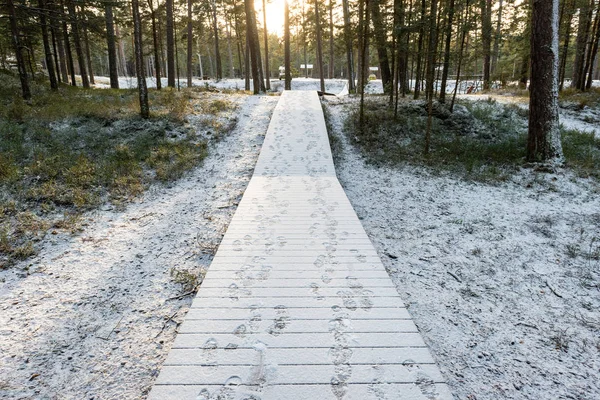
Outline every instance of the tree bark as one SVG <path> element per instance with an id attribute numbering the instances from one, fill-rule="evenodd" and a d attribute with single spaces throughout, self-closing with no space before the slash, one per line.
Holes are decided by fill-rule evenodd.
<path id="1" fill-rule="evenodd" d="M 109 69 L 110 86 L 114 89 L 118 89 L 119 87 L 117 67 L 116 50 L 116 44 L 114 28 L 114 21 L 112 9 L 112 5 L 106 2 L 105 9 L 105 16 L 106 26 Z"/>
<path id="2" fill-rule="evenodd" d="M 216 2 L 215 0 L 211 0 L 212 6 L 213 26 L 215 45 L 216 72 L 216 78 L 219 82 L 222 78 L 222 66 L 220 53 L 219 40 L 219 33 L 217 15 Z"/>
<path id="3" fill-rule="evenodd" d="M 416 57 L 417 57 L 416 73 L 414 95 L 414 100 L 418 99 L 420 94 L 421 69 L 422 59 L 422 53 L 424 37 L 425 31 L 424 32 L 425 26 L 426 4 L 425 0 L 422 0 L 421 5 L 421 9 L 419 33 L 418 40 Z"/>
<path id="4" fill-rule="evenodd" d="M 329 0 L 329 53 L 328 74 L 328 78 L 333 80 L 335 71 L 334 58 L 334 36 L 333 13 L 333 0 Z"/>
<path id="5" fill-rule="evenodd" d="M 380 71 L 384 93 L 389 93 L 391 89 L 391 73 L 387 47 L 387 33 L 385 29 L 383 19 L 381 15 L 380 6 L 381 0 L 370 0 L 370 12 L 374 30 L 374 36 L 376 44 L 379 62 Z"/>
<path id="6" fill-rule="evenodd" d="M 187 0 L 187 15 L 188 19 L 187 24 L 187 86 L 192 88 L 192 75 L 193 43 L 192 17 L 192 0 Z"/>
<path id="7" fill-rule="evenodd" d="M 491 0 L 481 0 L 480 2 L 482 17 L 482 42 L 484 62 L 483 63 L 483 90 L 489 90 L 491 81 L 490 75 L 491 65 L 491 35 L 492 31 L 491 14 Z"/>
<path id="8" fill-rule="evenodd" d="M 315 12 L 316 31 L 317 49 L 317 61 L 319 72 L 320 82 L 320 86 L 321 92 L 325 92 L 324 72 L 323 63 L 322 44 L 321 27 L 321 23 L 320 19 L 319 12 L 318 0 L 314 0 Z"/>
<path id="9" fill-rule="evenodd" d="M 369 29 L 369 0 L 359 0 L 359 20 L 363 19 L 361 24 L 359 21 L 360 36 L 361 58 L 361 63 L 362 67 L 359 66 L 359 72 L 361 76 L 359 81 L 363 83 L 359 85 L 360 91 L 360 99 L 359 122 L 360 130 L 362 131 L 364 127 L 364 105 L 365 85 L 364 83 L 367 78 L 365 76 L 365 67 L 368 63 L 367 52 Z"/>
<path id="10" fill-rule="evenodd" d="M 253 0 L 244 0 L 246 13 L 247 36 L 248 40 L 250 59 L 250 65 L 253 83 L 253 90 L 254 94 L 260 93 L 262 87 L 260 80 L 259 69 L 260 53 L 258 49 L 258 36 L 256 24 L 254 5 Z"/>
<path id="11" fill-rule="evenodd" d="M 543 161 L 555 164 L 562 163 L 563 159 L 559 128 L 558 99 L 558 0 L 535 0 L 533 4 L 531 28 L 531 74 L 527 160 L 531 162 Z"/>
<path id="12" fill-rule="evenodd" d="M 57 50 L 55 50 L 55 58 L 58 65 L 57 67 L 57 71 L 60 83 L 62 77 L 62 82 L 68 83 L 68 71 L 66 63 L 66 58 L 63 43 L 59 35 L 60 29 L 60 25 L 57 16 L 60 12 L 57 12 L 57 4 L 52 2 L 48 2 L 49 7 L 51 11 L 49 14 L 49 18 L 51 23 L 51 30 L 53 41 Z M 59 70 L 61 74 L 58 74 Z"/>
<path id="13" fill-rule="evenodd" d="M 46 67 L 47 68 L 50 84 L 51 90 L 58 90 L 58 83 L 57 78 L 55 72 L 51 49 L 49 40 L 47 20 L 47 12 L 48 14 L 47 5 L 45 0 L 39 0 L 41 29 L 42 33 L 42 38 L 44 50 Z"/>
<path id="14" fill-rule="evenodd" d="M 232 42 L 231 27 L 231 22 L 228 18 L 226 27 L 227 31 L 227 43 L 228 47 L 229 63 L 230 70 L 229 74 L 230 78 L 235 78 L 235 75 L 234 60 L 231 42 Z"/>
<path id="15" fill-rule="evenodd" d="M 80 75 L 82 80 L 82 84 L 84 88 L 90 88 L 90 83 L 88 77 L 85 58 L 83 52 L 81 41 L 79 26 L 79 22 L 76 13 L 75 5 L 73 0 L 67 0 L 67 6 L 69 14 L 69 18 L 71 26 L 71 31 L 73 35 L 73 40 L 78 62 Z"/>
<path id="16" fill-rule="evenodd" d="M 144 67 L 142 43 L 141 22 L 138 0 L 132 0 L 132 11 L 134 27 L 134 47 L 136 67 L 136 73 L 138 85 L 138 89 L 140 108 L 140 114 L 142 118 L 147 119 L 149 115 L 148 93 L 146 84 Z"/>
<path id="17" fill-rule="evenodd" d="M 85 22 L 83 26 L 83 35 L 85 51 L 85 57 L 87 61 L 88 71 L 90 84 L 95 84 L 91 54 L 89 43 L 88 26 L 88 21 L 86 16 Z M 83 6 L 81 9 L 83 10 Z"/>
<path id="18" fill-rule="evenodd" d="M 265 59 L 265 66 L 264 64 L 266 83 L 266 90 L 271 90 L 270 83 L 270 75 L 269 60 L 268 37 L 267 21 L 266 6 L 266 0 L 262 0 L 263 7 L 263 11 L 264 29 L 263 33 L 264 37 Z"/>
<path id="19" fill-rule="evenodd" d="M 348 85 L 348 89 L 350 93 L 354 93 L 356 89 L 355 85 L 353 68 L 354 62 L 353 52 L 352 37 L 350 21 L 350 16 L 348 0 L 342 0 L 343 4 L 344 26 L 344 32 L 346 48 L 347 61 Z"/>
<path id="20" fill-rule="evenodd" d="M 64 38 L 66 57 L 67 55 L 67 61 L 68 71 L 70 75 L 71 81 L 71 86 L 77 86 L 75 76 L 74 62 L 71 48 L 69 36 L 66 19 L 66 16 L 64 12 L 64 5 L 63 0 L 61 0 L 60 5 L 59 13 L 62 20 L 62 25 Z"/>
<path id="21" fill-rule="evenodd" d="M 448 16 L 446 28 L 446 33 L 444 55 L 444 60 L 443 67 L 440 90 L 439 100 L 441 103 L 445 103 L 447 80 L 449 72 L 450 60 L 450 48 L 451 42 L 453 21 L 454 15 L 454 7 L 455 1 L 451 0 L 449 2 Z"/>
<path id="22" fill-rule="evenodd" d="M 175 50 L 174 27 L 174 8 L 173 0 L 166 0 L 166 25 L 167 47 L 167 80 L 168 86 L 174 88 L 175 86 Z"/>
<path id="23" fill-rule="evenodd" d="M 62 80 L 59 62 L 59 57 L 57 49 L 57 43 L 56 36 L 51 22 L 50 25 L 50 37 L 51 35 L 53 53 L 54 65 L 56 76 L 58 84 L 60 84 Z"/>
<path id="24" fill-rule="evenodd" d="M 503 7 L 503 0 L 499 0 L 498 13 L 496 24 L 496 28 L 494 37 L 494 41 L 492 57 L 491 64 L 491 73 L 494 74 L 496 73 L 497 65 L 499 57 L 499 44 L 501 36 L 502 17 Z"/>
<path id="25" fill-rule="evenodd" d="M 291 65 L 290 42 L 290 30 L 289 5 L 288 0 L 283 0 L 285 1 L 284 10 L 284 57 L 285 79 L 285 84 L 284 86 L 285 90 L 291 90 Z"/>
<path id="26" fill-rule="evenodd" d="M 429 22 L 429 39 L 427 61 L 426 88 L 426 98 L 428 101 L 428 116 L 425 143 L 425 154 L 428 154 L 430 149 L 430 143 L 432 123 L 432 115 L 434 91 L 435 67 L 435 59 L 437 39 L 436 24 L 435 22 L 437 13 L 437 0 L 431 0 L 431 8 Z"/>
<path id="27" fill-rule="evenodd" d="M 588 40 L 592 8 L 590 5 L 590 0 L 582 0 L 583 4 L 579 9 L 579 21 L 576 42 L 576 47 L 572 78 L 571 87 L 573 88 L 582 89 L 582 84 L 584 80 L 583 75 L 585 60 L 586 48 Z"/>
<path id="28" fill-rule="evenodd" d="M 568 17 L 565 24 L 566 27 L 563 42 L 562 50 L 561 54 L 559 58 L 559 91 L 563 91 L 565 77 L 568 52 L 570 42 L 571 32 L 571 26 L 573 15 L 573 11 L 574 0 L 570 2 L 570 5 L 568 11 Z M 562 4 L 566 4 L 566 1 Z"/>
<path id="29" fill-rule="evenodd" d="M 154 59 L 154 66 L 155 72 L 156 86 L 157 90 L 162 90 L 161 73 L 161 64 L 159 42 L 157 28 L 156 16 L 156 12 L 153 5 L 153 0 L 148 0 L 148 4 L 150 9 L 151 22 L 152 26 L 153 41 Z"/>
<path id="30" fill-rule="evenodd" d="M 586 61 L 582 78 L 581 90 L 586 90 L 591 87 L 593 66 L 598 49 L 598 38 L 600 38 L 600 1 L 599 1 L 595 15 L 594 21 L 591 32 L 589 41 L 587 46 Z"/>
<path id="31" fill-rule="evenodd" d="M 465 41 L 467 34 L 468 30 L 469 8 L 469 0 L 466 0 L 465 13 L 463 20 L 461 42 L 459 52 L 459 56 L 457 64 L 457 70 L 456 77 L 455 86 L 450 107 L 450 111 L 452 114 L 458 89 L 460 79 L 461 69 L 463 58 L 463 53 L 465 45 Z"/>
<path id="32" fill-rule="evenodd" d="M 29 84 L 29 80 L 23 55 L 23 47 L 21 43 L 20 32 L 18 26 L 16 12 L 13 0 L 7 0 L 6 6 L 7 6 L 12 43 L 15 54 L 20 81 L 23 99 L 27 101 L 31 99 L 31 92 Z"/>

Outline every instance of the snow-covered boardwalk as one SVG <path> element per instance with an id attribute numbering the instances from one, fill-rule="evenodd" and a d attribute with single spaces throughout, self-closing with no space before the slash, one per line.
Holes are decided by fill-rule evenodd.
<path id="1" fill-rule="evenodd" d="M 452 399 L 440 373 L 336 177 L 321 106 L 316 92 L 283 92 L 274 112 L 254 174 L 201 287 L 150 394 L 150 399 L 312 400 L 343 399 Z"/>

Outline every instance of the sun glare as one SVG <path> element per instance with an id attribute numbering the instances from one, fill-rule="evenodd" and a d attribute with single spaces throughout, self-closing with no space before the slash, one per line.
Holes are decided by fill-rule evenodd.
<path id="1" fill-rule="evenodd" d="M 285 0 L 267 0 L 266 8 L 267 20 L 267 28 L 269 32 L 276 33 L 279 37 L 283 37 L 284 25 L 284 14 Z M 263 24 L 262 0 L 256 0 L 255 6 L 259 14 L 259 19 Z"/>

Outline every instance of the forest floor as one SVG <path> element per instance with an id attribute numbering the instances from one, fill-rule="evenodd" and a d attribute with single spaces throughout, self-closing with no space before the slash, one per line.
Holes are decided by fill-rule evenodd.
<path id="1" fill-rule="evenodd" d="M 347 132 L 346 120 L 356 108 L 356 98 L 327 96 L 325 103 L 338 177 L 419 328 L 458 399 L 534 399 L 549 398 L 596 399 L 600 397 L 600 185 L 597 178 L 583 177 L 566 168 L 546 173 L 518 166 L 498 179 L 476 179 L 450 168 L 405 162 L 385 163 L 371 157 Z M 237 127 L 217 140 L 209 140 L 204 162 L 173 183 L 153 183 L 149 190 L 124 206 L 103 205 L 82 215 L 81 231 L 71 234 L 60 230 L 40 242 L 39 254 L 0 271 L 0 398 L 137 399 L 147 394 L 172 343 L 177 328 L 183 318 L 251 176 L 277 96 L 246 96 L 235 92 L 236 79 L 220 89 L 234 89 L 228 96 L 236 103 Z M 318 89 L 318 80 L 295 79 L 295 89 Z M 344 80 L 329 82 L 328 91 L 344 90 Z M 488 94 L 472 100 L 495 107 Z M 513 96 L 492 94 L 498 103 Z M 370 92 L 378 93 L 377 81 L 370 83 Z M 516 100 L 520 109 L 526 100 Z"/>
<path id="2" fill-rule="evenodd" d="M 208 141 L 208 154 L 202 164 L 174 183 L 156 184 L 125 207 L 114 207 L 108 202 L 97 210 L 81 215 L 82 229 L 74 235 L 59 231 L 41 241 L 38 255 L 0 271 L 0 399 L 138 399 L 148 392 L 175 337 L 175 331 L 185 314 L 252 174 L 277 97 L 232 95 L 231 100 L 238 104 L 236 129 L 217 140 Z"/>
<path id="3" fill-rule="evenodd" d="M 327 110 L 338 176 L 358 215 L 450 385 L 456 399 L 535 399 L 550 398 L 595 399 L 600 397 L 600 239 L 600 184 L 596 178 L 581 178 L 566 169 L 548 173 L 520 167 L 502 180 L 488 182 L 471 179 L 455 171 L 402 162 L 389 164 L 376 159 L 347 133 L 346 119 L 356 107 L 356 100 L 328 97 L 324 102 Z"/>

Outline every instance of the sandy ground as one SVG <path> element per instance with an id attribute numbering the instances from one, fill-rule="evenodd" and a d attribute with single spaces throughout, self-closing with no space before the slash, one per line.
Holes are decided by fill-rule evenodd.
<path id="1" fill-rule="evenodd" d="M 271 96 L 237 96 L 240 103 L 237 129 L 221 141 L 209 145 L 209 155 L 202 165 L 173 185 L 155 187 L 121 213 L 108 206 L 85 217 L 87 227 L 80 236 L 54 236 L 34 259 L 0 273 L 0 399 L 138 399 L 148 392 L 175 336 L 175 329 L 182 320 L 192 300 L 191 296 L 182 296 L 182 286 L 174 282 L 173 270 L 197 274 L 208 267 L 212 258 L 211 251 L 220 241 L 251 176 L 277 97 Z"/>
<path id="2" fill-rule="evenodd" d="M 410 166 L 390 168 L 368 164 L 342 136 L 341 123 L 348 101 L 331 97 L 327 102 L 333 119 L 334 133 L 341 143 L 336 162 L 337 173 L 358 215 L 450 385 L 456 399 L 600 399 L 600 202 L 598 181 L 577 179 L 564 171 L 556 174 L 538 174 L 526 169 L 508 183 L 490 186 L 416 169 Z"/>

